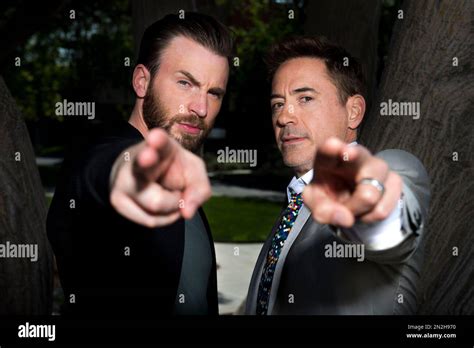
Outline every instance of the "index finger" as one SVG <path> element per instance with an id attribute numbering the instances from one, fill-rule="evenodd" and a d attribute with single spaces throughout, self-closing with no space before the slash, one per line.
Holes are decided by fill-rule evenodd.
<path id="1" fill-rule="evenodd" d="M 314 168 L 316 173 L 321 170 L 326 170 L 338 171 L 342 170 L 344 175 L 353 177 L 371 155 L 369 151 L 364 147 L 360 145 L 347 144 L 335 137 L 331 137 L 323 143 L 323 144 L 317 151 L 314 164 Z"/>
<path id="2" fill-rule="evenodd" d="M 149 181 L 156 181 L 161 175 L 170 165 L 177 150 L 176 146 L 177 144 L 164 130 L 156 128 L 150 131 L 145 141 L 145 144 L 138 154 L 134 163 L 134 175 L 142 176 Z"/>

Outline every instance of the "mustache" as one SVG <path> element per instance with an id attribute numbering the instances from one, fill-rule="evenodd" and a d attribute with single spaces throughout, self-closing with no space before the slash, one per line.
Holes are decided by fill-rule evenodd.
<path id="1" fill-rule="evenodd" d="M 293 137 L 302 137 L 300 138 L 308 137 L 308 134 L 305 132 L 297 129 L 294 127 L 291 126 L 283 128 L 283 130 L 280 134 L 279 139 L 282 142 L 284 137 L 292 136 Z"/>
<path id="2" fill-rule="evenodd" d="M 205 123 L 203 119 L 197 116 L 192 114 L 187 114 L 189 115 L 179 115 L 175 116 L 172 120 L 172 123 L 185 123 L 198 128 L 202 130 L 204 130 L 207 128 Z"/>

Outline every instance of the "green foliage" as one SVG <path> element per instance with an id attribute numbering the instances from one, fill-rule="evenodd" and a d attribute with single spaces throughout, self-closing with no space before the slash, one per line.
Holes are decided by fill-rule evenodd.
<path id="1" fill-rule="evenodd" d="M 107 7 L 97 2 L 73 1 L 65 8 L 41 31 L 36 33 L 29 39 L 24 47 L 18 47 L 15 56 L 21 57 L 21 67 L 8 66 L 4 74 L 10 90 L 19 105 L 26 120 L 37 120 L 43 117 L 55 117 L 55 103 L 63 99 L 95 101 L 98 94 L 108 87 L 128 88 L 129 84 L 130 68 L 124 67 L 124 57 L 133 57 L 131 26 L 131 19 L 128 1 L 121 0 L 107 3 Z M 75 19 L 70 18 L 70 10 L 75 10 Z M 123 108 L 118 104 L 116 112 L 124 112 Z"/>
<path id="2" fill-rule="evenodd" d="M 266 78 L 266 73 L 263 58 L 271 44 L 276 42 L 283 37 L 296 34 L 302 31 L 301 22 L 298 17 L 299 17 L 300 8 L 294 6 L 290 0 L 287 4 L 278 4 L 272 1 L 266 0 L 250 0 L 243 2 L 233 3 L 229 16 L 230 29 L 234 32 L 236 44 L 236 55 L 239 59 L 239 66 L 232 69 L 231 74 L 233 81 L 230 108 L 231 111 L 236 110 L 237 103 L 240 111 L 244 111 L 246 107 L 244 100 L 249 100 L 248 96 L 253 94 L 253 90 L 248 88 L 248 80 L 265 82 Z M 288 13 L 290 9 L 295 11 L 295 18 L 290 20 Z M 227 1 L 221 0 L 220 3 L 224 5 Z M 262 83 L 259 88 L 262 90 Z"/>

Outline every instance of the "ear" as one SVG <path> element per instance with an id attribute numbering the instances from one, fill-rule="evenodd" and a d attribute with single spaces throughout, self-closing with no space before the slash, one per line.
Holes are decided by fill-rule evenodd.
<path id="1" fill-rule="evenodd" d="M 348 117 L 348 126 L 351 130 L 355 130 L 361 123 L 365 113 L 366 105 L 364 97 L 358 94 L 349 97 L 346 103 L 346 109 Z"/>
<path id="2" fill-rule="evenodd" d="M 151 76 L 149 70 L 142 64 L 138 64 L 134 69 L 132 80 L 132 84 L 137 97 L 140 98 L 144 98 L 146 94 L 148 87 L 149 83 L 151 83 L 150 78 Z"/>

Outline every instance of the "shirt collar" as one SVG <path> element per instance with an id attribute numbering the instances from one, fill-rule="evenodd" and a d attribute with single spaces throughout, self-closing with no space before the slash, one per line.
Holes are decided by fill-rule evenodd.
<path id="1" fill-rule="evenodd" d="M 295 175 L 290 182 L 287 188 L 287 194 L 288 202 L 292 201 L 291 200 L 291 197 L 290 188 L 297 194 L 299 194 L 303 192 L 305 186 L 311 182 L 313 178 L 314 174 L 314 170 L 312 169 L 311 169 L 303 175 L 297 179 Z M 358 143 L 355 141 L 348 144 L 351 145 L 355 145 Z"/>

